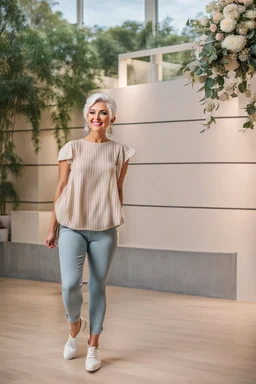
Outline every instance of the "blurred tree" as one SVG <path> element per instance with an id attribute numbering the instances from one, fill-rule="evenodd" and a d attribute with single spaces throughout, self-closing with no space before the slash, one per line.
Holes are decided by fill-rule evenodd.
<path id="1" fill-rule="evenodd" d="M 17 0 L 0 0 L 0 211 L 5 212 L 7 195 L 14 203 L 16 208 L 18 198 L 8 180 L 8 173 L 12 173 L 16 177 L 21 175 L 21 160 L 15 153 L 15 147 L 13 143 L 13 133 L 16 117 L 21 114 L 26 117 L 32 128 L 32 139 L 36 154 L 39 150 L 41 111 L 48 108 L 54 126 L 54 135 L 59 149 L 67 139 L 69 132 L 68 124 L 72 107 L 77 106 L 81 108 L 88 93 L 99 86 L 99 76 L 97 56 L 90 45 L 91 36 L 90 31 L 85 28 L 80 30 L 69 24 L 61 24 L 52 29 L 36 29 L 29 26 L 26 17 L 22 12 Z"/>
<path id="2" fill-rule="evenodd" d="M 57 1 L 47 0 L 17 0 L 25 16 L 27 21 L 30 26 L 42 29 L 47 29 L 54 28 L 59 25 L 67 24 L 68 22 L 63 18 L 63 14 L 59 11 L 52 11 L 52 7 L 58 3 Z"/>

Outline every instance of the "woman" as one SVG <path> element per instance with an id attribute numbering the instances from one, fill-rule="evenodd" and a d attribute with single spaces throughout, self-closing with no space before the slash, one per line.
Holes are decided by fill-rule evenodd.
<path id="1" fill-rule="evenodd" d="M 129 159 L 136 152 L 133 148 L 109 139 L 112 133 L 112 125 L 116 118 L 116 102 L 105 93 L 92 94 L 87 100 L 84 109 L 84 115 L 86 122 L 86 129 L 90 133 L 84 138 L 69 141 L 60 149 L 58 157 L 59 165 L 59 181 L 54 200 L 55 205 L 46 242 L 47 248 L 53 248 L 57 246 L 55 242 L 58 223 L 60 224 L 58 244 L 62 285 L 62 296 L 66 312 L 70 325 L 70 333 L 64 348 L 64 359 L 70 359 L 74 357 L 77 351 L 79 337 L 86 327 L 88 321 L 80 316 L 83 298 L 81 293 L 83 266 L 86 252 L 88 256 L 89 278 L 89 309 L 90 333 L 85 368 L 91 372 L 101 368 L 101 360 L 99 352 L 99 336 L 103 329 L 103 323 L 106 307 L 105 285 L 117 244 L 116 228 L 125 222 L 122 209 L 123 199 L 122 188 L 128 165 Z"/>

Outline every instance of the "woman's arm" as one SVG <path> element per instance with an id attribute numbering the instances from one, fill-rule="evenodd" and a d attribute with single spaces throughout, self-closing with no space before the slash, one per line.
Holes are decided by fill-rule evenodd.
<path id="1" fill-rule="evenodd" d="M 56 232 L 58 225 L 58 223 L 56 217 L 55 207 L 55 203 L 61 194 L 66 185 L 68 181 L 70 170 L 70 164 L 65 160 L 61 161 L 59 161 L 59 180 L 54 198 L 54 206 L 50 225 L 48 233 L 49 232 Z"/>
<path id="2" fill-rule="evenodd" d="M 122 206 L 123 204 L 123 183 L 127 172 L 129 160 L 127 160 L 122 166 L 120 176 L 117 182 L 117 183 L 119 198 Z"/>

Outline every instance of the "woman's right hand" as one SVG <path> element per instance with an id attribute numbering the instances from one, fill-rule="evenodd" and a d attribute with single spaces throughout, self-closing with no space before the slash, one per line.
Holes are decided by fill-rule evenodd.
<path id="1" fill-rule="evenodd" d="M 46 239 L 46 247 L 49 248 L 53 248 L 57 247 L 57 244 L 55 242 L 56 235 L 55 231 L 49 231 Z"/>

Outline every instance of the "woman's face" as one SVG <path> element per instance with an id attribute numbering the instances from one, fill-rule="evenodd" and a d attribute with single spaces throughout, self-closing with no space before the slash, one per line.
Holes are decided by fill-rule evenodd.
<path id="1" fill-rule="evenodd" d="M 88 116 L 88 123 L 91 130 L 95 132 L 101 132 L 106 131 L 110 124 L 110 118 L 109 113 L 107 109 L 106 103 L 102 101 L 98 101 L 89 109 Z"/>

